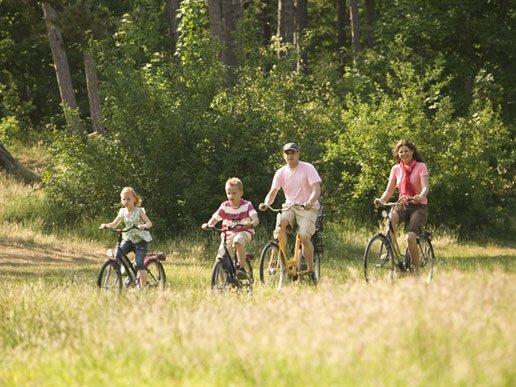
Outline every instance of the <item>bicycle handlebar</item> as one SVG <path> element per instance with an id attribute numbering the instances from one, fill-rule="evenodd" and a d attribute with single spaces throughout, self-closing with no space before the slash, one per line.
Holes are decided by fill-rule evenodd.
<path id="1" fill-rule="evenodd" d="M 299 207 L 304 208 L 304 205 L 294 203 L 290 203 L 289 205 L 284 208 L 274 208 L 266 204 L 265 203 L 265 208 L 270 210 L 274 212 L 278 212 L 287 211 L 292 208 L 295 207 Z"/>
<path id="2" fill-rule="evenodd" d="M 225 228 L 221 228 L 214 226 L 209 226 L 205 229 L 202 230 L 206 231 L 211 230 L 217 232 L 223 232 L 230 231 L 238 227 L 246 227 L 246 225 L 242 223 L 238 223 L 233 225 L 232 225 Z"/>
<path id="3" fill-rule="evenodd" d="M 404 199 L 408 201 L 408 202 L 412 202 L 413 201 L 413 197 L 403 197 L 405 198 L 400 198 L 395 202 L 387 202 L 389 203 L 380 202 L 380 204 L 376 206 L 378 207 L 380 206 L 389 207 L 393 207 L 401 203 L 402 199 Z"/>
<path id="4" fill-rule="evenodd" d="M 103 229 L 107 229 L 111 231 L 115 232 L 119 234 L 126 232 L 127 232 L 133 229 L 137 229 L 139 230 L 137 226 L 134 225 L 126 229 L 115 228 L 111 227 L 103 227 Z"/>

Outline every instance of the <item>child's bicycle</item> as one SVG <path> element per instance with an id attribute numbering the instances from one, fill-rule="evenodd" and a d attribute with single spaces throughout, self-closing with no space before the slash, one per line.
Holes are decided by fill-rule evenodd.
<path id="1" fill-rule="evenodd" d="M 109 259 L 105 261 L 100 270 L 97 280 L 97 286 L 101 289 L 107 291 L 121 291 L 123 287 L 127 288 L 139 286 L 139 280 L 135 264 L 135 260 L 131 260 L 126 254 L 122 254 L 121 265 L 115 260 L 116 253 L 120 247 L 122 240 L 122 233 L 137 228 L 134 226 L 124 230 L 120 229 L 106 228 L 118 234 L 117 246 L 114 252 L 111 248 L 107 252 Z M 162 263 L 166 258 L 165 254 L 160 253 L 146 255 L 144 262 L 144 266 L 147 272 L 147 287 L 163 290 L 166 282 L 166 275 Z"/>
<path id="2" fill-rule="evenodd" d="M 316 224 L 316 231 L 312 237 L 312 243 L 314 247 L 314 270 L 315 278 L 309 278 L 306 262 L 302 252 L 302 245 L 299 233 L 296 233 L 294 245 L 292 249 L 292 255 L 287 255 L 287 240 L 282 245 L 277 237 L 269 241 L 262 250 L 259 267 L 260 278 L 261 282 L 267 285 L 271 285 L 275 284 L 279 291 L 287 280 L 297 281 L 305 279 L 315 284 L 320 280 L 320 268 L 323 249 L 321 230 L 322 232 L 322 212 L 320 210 Z M 296 204 L 292 204 L 286 207 L 277 209 L 267 206 L 268 209 L 279 214 L 294 207 L 302 207 L 302 205 Z"/>
<path id="3" fill-rule="evenodd" d="M 211 287 L 213 291 L 222 292 L 228 289 L 233 289 L 238 291 L 245 290 L 252 293 L 252 287 L 254 282 L 253 273 L 251 262 L 254 257 L 251 253 L 246 253 L 245 267 L 247 274 L 247 278 L 241 279 L 237 278 L 237 271 L 240 267 L 236 253 L 236 251 L 232 258 L 227 247 L 227 237 L 226 232 L 238 227 L 244 226 L 244 224 L 239 223 L 226 227 L 228 228 L 220 228 L 213 226 L 206 229 L 221 233 L 223 236 L 223 241 L 224 253 L 221 258 L 217 257 L 216 261 L 213 267 L 211 278 Z"/>
<path id="4" fill-rule="evenodd" d="M 393 231 L 391 217 L 394 206 L 400 203 L 399 202 L 387 203 L 382 205 L 391 208 L 390 211 L 382 210 L 382 217 L 387 219 L 387 228 L 385 233 L 379 233 L 371 238 L 366 247 L 364 257 L 364 270 L 365 280 L 369 282 L 381 279 L 386 276 L 389 280 L 393 280 L 396 275 L 405 275 L 413 272 L 413 268 L 410 254 L 407 247 L 404 254 L 402 255 L 397 244 L 393 241 L 391 236 Z M 432 280 L 434 270 L 435 260 L 434 250 L 431 241 L 431 232 L 425 229 L 417 239 L 417 243 L 420 253 L 419 271 L 424 278 L 425 276 L 428 283 Z"/>

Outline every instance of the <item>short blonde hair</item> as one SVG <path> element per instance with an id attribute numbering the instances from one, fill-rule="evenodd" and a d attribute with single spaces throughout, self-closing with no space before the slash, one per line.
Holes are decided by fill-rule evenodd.
<path id="1" fill-rule="evenodd" d="M 227 180 L 225 185 L 226 187 L 229 186 L 236 187 L 241 191 L 243 192 L 243 185 L 242 181 L 238 178 L 236 177 L 232 177 Z"/>
<path id="2" fill-rule="evenodd" d="M 120 195 L 121 196 L 125 193 L 130 192 L 133 196 L 135 199 L 135 205 L 137 206 L 141 206 L 142 202 L 142 199 L 140 195 L 136 193 L 136 191 L 131 187 L 124 187 L 121 192 Z"/>

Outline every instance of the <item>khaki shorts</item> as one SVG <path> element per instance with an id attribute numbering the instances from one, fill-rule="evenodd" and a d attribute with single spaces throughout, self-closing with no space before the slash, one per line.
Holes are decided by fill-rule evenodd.
<path id="1" fill-rule="evenodd" d="M 405 232 L 414 232 L 418 237 L 422 232 L 425 226 L 428 218 L 428 204 L 410 204 L 405 206 L 401 205 L 395 206 L 394 211 L 398 213 L 400 222 L 405 222 Z"/>
<path id="2" fill-rule="evenodd" d="M 276 225 L 276 229 L 274 233 L 274 237 L 277 238 L 281 221 L 282 220 L 287 220 L 289 227 L 293 230 L 295 225 L 297 224 L 299 234 L 306 234 L 311 236 L 316 232 L 317 209 L 311 208 L 313 209 L 308 210 L 298 207 L 293 207 L 288 210 L 278 214 Z"/>
<path id="3" fill-rule="evenodd" d="M 234 247 L 234 243 L 238 243 L 245 247 L 251 240 L 252 236 L 250 233 L 243 231 L 237 233 L 227 237 L 226 242 L 226 246 L 231 256 L 234 256 L 235 252 Z M 224 251 L 223 236 L 221 236 L 221 243 L 219 247 L 218 253 L 218 257 L 222 257 L 225 253 Z"/>

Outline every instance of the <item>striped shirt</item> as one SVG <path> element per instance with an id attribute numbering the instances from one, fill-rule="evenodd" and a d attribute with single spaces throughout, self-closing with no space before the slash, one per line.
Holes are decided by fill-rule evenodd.
<path id="1" fill-rule="evenodd" d="M 211 217 L 218 221 L 222 221 L 224 226 L 229 226 L 238 223 L 244 223 L 244 220 L 250 220 L 251 216 L 257 214 L 251 202 L 241 199 L 240 206 L 237 208 L 233 208 L 230 201 L 228 200 L 222 203 L 219 208 Z M 238 227 L 228 232 L 227 233 L 227 237 L 243 231 L 250 233 L 253 236 L 255 232 L 254 229 L 247 229 L 243 227 Z"/>

